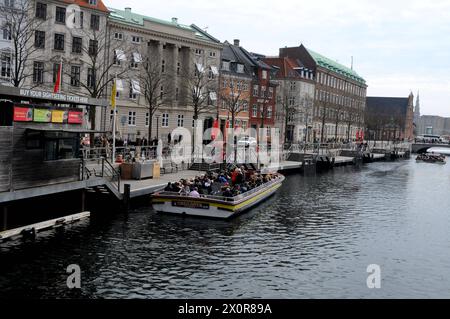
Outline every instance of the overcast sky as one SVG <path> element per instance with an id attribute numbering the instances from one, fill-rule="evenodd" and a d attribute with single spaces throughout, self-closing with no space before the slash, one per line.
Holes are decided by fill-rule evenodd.
<path id="1" fill-rule="evenodd" d="M 131 7 L 134 12 L 166 20 L 177 17 L 182 24 L 194 24 L 207 29 L 210 34 L 222 41 L 238 38 L 247 50 L 267 55 L 277 55 L 280 47 L 303 45 L 345 65 L 349 66 L 354 55 L 354 69 L 368 81 L 368 96 L 408 96 L 411 91 L 416 95 L 419 90 L 422 114 L 450 116 L 450 0 L 309 0 L 286 0 L 282 1 L 270 0 L 186 0 L 146 1 L 138 0 L 104 0 L 108 7 L 120 9 Z"/>

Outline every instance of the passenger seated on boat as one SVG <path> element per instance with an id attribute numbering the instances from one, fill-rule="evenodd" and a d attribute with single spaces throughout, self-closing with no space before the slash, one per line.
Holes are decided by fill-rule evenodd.
<path id="1" fill-rule="evenodd" d="M 231 198 L 233 197 L 233 194 L 230 188 L 228 188 L 230 187 L 226 188 L 222 195 L 224 196 L 222 197 Z"/>
<path id="2" fill-rule="evenodd" d="M 164 190 L 164 191 L 169 192 L 173 192 L 173 189 L 172 184 L 173 183 L 169 182 L 165 189 Z"/>
<path id="3" fill-rule="evenodd" d="M 241 189 L 240 185 L 236 185 L 233 189 L 232 193 L 234 198 L 236 196 L 237 196 L 241 194 Z"/>
<path id="4" fill-rule="evenodd" d="M 198 192 L 198 188 L 195 187 L 189 194 L 190 197 L 196 198 L 200 198 L 200 193 Z"/>

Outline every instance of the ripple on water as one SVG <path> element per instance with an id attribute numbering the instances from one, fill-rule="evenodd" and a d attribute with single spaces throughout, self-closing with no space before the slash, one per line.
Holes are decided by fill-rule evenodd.
<path id="1" fill-rule="evenodd" d="M 422 297 L 449 297 L 448 266 L 450 262 L 450 198 L 447 193 L 450 185 L 450 166 L 419 165 L 412 161 L 391 163 L 376 163 L 359 170 L 347 168 L 314 177 L 290 176 L 275 196 L 249 213 L 229 222 L 193 219 L 157 215 L 151 209 L 143 208 L 125 218 L 118 216 L 107 222 L 71 227 L 62 237 L 52 232 L 33 243 L 10 243 L 1 246 L 0 282 L 1 296 L 20 296 L 44 298 L 300 298 L 344 297 L 348 298 L 391 297 L 395 298 Z M 79 263 L 83 272 L 83 287 L 81 295 L 73 295 L 64 290 L 65 266 L 72 263 Z M 366 288 L 366 267 L 373 263 L 381 265 L 383 270 L 383 289 L 375 295 Z"/>

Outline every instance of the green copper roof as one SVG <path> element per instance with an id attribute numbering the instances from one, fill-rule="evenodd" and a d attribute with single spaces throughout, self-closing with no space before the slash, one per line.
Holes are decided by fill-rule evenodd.
<path id="1" fill-rule="evenodd" d="M 361 83 L 365 84 L 367 82 L 353 70 L 320 54 L 308 49 L 307 49 L 309 53 L 313 58 L 319 66 L 323 67 L 329 70 L 345 76 L 354 80 Z"/>
<path id="2" fill-rule="evenodd" d="M 130 10 L 120 10 L 112 8 L 107 8 L 110 10 L 110 14 L 109 18 L 116 22 L 137 26 L 144 27 L 144 20 L 163 25 L 174 27 L 179 29 L 186 30 L 194 32 L 196 37 L 203 40 L 217 42 L 214 38 L 210 36 L 205 32 L 203 32 L 196 27 L 180 24 L 176 22 L 163 20 L 135 13 Z"/>

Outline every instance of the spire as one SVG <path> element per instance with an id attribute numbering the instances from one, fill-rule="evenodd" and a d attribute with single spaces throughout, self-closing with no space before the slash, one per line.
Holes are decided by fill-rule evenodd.
<path id="1" fill-rule="evenodd" d="M 421 116 L 420 105 L 420 93 L 418 90 L 417 96 L 415 108 L 414 113 L 414 121 L 417 125 L 418 124 Z"/>

